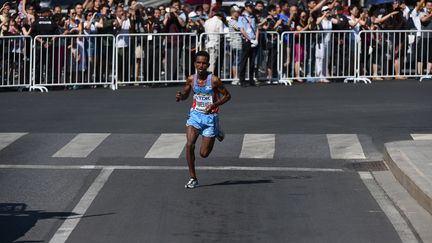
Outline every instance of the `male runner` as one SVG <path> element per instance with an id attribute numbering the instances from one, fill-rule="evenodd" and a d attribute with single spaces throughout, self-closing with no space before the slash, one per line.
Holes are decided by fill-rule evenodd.
<path id="1" fill-rule="evenodd" d="M 186 158 L 188 163 L 190 179 L 184 187 L 191 189 L 198 186 L 198 182 L 195 170 L 195 144 L 199 135 L 202 135 L 202 141 L 200 151 L 200 155 L 204 158 L 208 157 L 212 150 L 216 138 L 220 141 L 224 139 L 224 134 L 219 128 L 218 111 L 220 106 L 230 100 L 231 96 L 218 77 L 208 72 L 209 62 L 210 57 L 208 53 L 204 51 L 198 51 L 195 56 L 195 62 L 196 74 L 189 76 L 186 81 L 183 91 L 176 92 L 176 101 L 186 100 L 192 89 L 193 93 L 193 100 L 192 107 L 189 114 L 189 117 L 186 123 L 187 129 L 186 134 L 187 138 L 186 153 Z"/>

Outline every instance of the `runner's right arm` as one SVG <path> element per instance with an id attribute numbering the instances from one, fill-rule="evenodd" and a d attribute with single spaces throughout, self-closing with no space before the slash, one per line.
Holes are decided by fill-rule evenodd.
<path id="1" fill-rule="evenodd" d="M 182 91 L 177 91 L 176 96 L 176 101 L 178 102 L 184 100 L 186 100 L 189 96 L 190 93 L 192 89 L 193 79 L 193 75 L 192 75 L 188 77 Z"/>

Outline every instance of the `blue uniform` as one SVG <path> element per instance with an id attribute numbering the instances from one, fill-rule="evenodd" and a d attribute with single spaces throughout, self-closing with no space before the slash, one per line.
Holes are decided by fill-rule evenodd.
<path id="1" fill-rule="evenodd" d="M 197 83 L 197 74 L 194 75 L 193 90 L 193 100 L 192 107 L 190 111 L 186 126 L 192 126 L 200 131 L 200 135 L 207 137 L 214 137 L 218 135 L 219 131 L 218 108 L 213 109 L 211 113 L 207 114 L 205 112 L 207 106 L 212 104 L 218 100 L 218 95 L 213 88 L 211 83 L 212 75 L 210 74 L 208 75 L 207 80 L 205 86 L 199 86 Z"/>

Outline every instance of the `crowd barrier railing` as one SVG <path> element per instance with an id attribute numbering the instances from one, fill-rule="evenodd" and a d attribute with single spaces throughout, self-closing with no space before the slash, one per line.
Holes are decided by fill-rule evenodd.
<path id="1" fill-rule="evenodd" d="M 47 91 L 46 87 L 51 86 L 62 86 L 74 88 L 80 86 L 95 86 L 100 85 L 114 87 L 115 75 L 114 65 L 115 45 L 115 37 L 112 35 L 106 35 L 99 34 L 95 35 L 39 35 L 34 38 L 33 47 L 33 88 Z"/>
<path id="2" fill-rule="evenodd" d="M 31 82 L 32 74 L 31 70 L 32 50 L 32 37 L 16 36 L 2 36 L 0 39 L 0 73 L 0 88 L 14 87 L 25 88 L 30 88 L 32 84 Z"/>
<path id="3" fill-rule="evenodd" d="M 201 33 L 199 40 L 199 50 L 205 50 L 209 52 L 210 56 L 210 60 L 209 71 L 216 74 L 223 81 L 231 81 L 238 82 L 239 80 L 240 69 L 243 51 L 243 39 L 240 32 L 213 32 L 211 33 Z M 258 44 L 255 50 L 255 58 L 254 63 L 255 69 L 253 72 L 254 79 L 260 81 L 275 82 L 279 82 L 278 74 L 279 76 L 279 59 L 275 57 L 279 56 L 280 44 L 280 36 L 278 32 L 267 31 L 265 32 L 261 32 L 258 40 Z M 250 75 L 249 68 L 249 60 L 245 65 L 245 79 L 248 80 Z"/>
<path id="4" fill-rule="evenodd" d="M 359 32 L 357 64 L 358 62 L 358 78 L 364 78 L 378 80 L 389 78 L 401 79 L 412 78 L 419 78 L 421 82 L 425 78 L 431 78 L 432 60 L 432 31 L 404 30 L 369 30 Z"/>
<path id="5" fill-rule="evenodd" d="M 283 32 L 280 39 L 281 46 L 279 67 L 281 74 L 281 79 L 290 82 L 296 80 L 300 82 L 304 81 L 315 82 L 329 82 L 330 79 L 335 80 L 348 81 L 356 77 L 356 59 L 357 47 L 356 43 L 358 35 L 353 31 L 298 31 L 294 32 Z"/>
<path id="6" fill-rule="evenodd" d="M 128 84 L 140 84 L 169 83 L 184 82 L 189 75 L 194 73 L 194 57 L 198 44 L 198 36 L 193 33 L 155 33 L 151 34 L 119 34 L 116 38 L 116 87 Z"/>
<path id="7" fill-rule="evenodd" d="M 100 85 L 109 86 L 114 89 L 121 85 L 184 82 L 187 76 L 194 73 L 194 56 L 197 50 L 208 50 L 211 58 L 209 70 L 218 75 L 222 81 L 238 81 L 242 56 L 243 42 L 240 32 L 204 33 L 198 36 L 194 33 L 168 33 L 107 35 L 41 35 L 34 38 L 21 36 L 0 37 L 1 59 L 0 87 L 18 87 L 47 91 L 46 86 L 93 86 Z M 260 34 L 254 62 L 254 78 L 269 83 L 278 83 L 291 84 L 293 80 L 317 82 L 318 81 L 339 80 L 369 83 L 373 79 L 392 78 L 400 79 L 409 78 L 419 78 L 421 82 L 426 78 L 432 78 L 432 31 L 405 30 L 401 31 L 383 30 L 368 30 L 357 33 L 353 31 L 308 31 L 284 32 L 280 34 L 276 32 L 264 32 Z M 250 72 L 246 70 L 245 75 L 247 80 Z"/>

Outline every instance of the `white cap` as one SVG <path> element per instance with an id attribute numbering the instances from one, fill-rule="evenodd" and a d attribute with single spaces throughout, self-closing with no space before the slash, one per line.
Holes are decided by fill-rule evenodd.
<path id="1" fill-rule="evenodd" d="M 190 18 L 196 17 L 197 15 L 198 14 L 194 11 L 193 11 L 189 13 L 188 16 Z"/>
<path id="2" fill-rule="evenodd" d="M 323 6 L 321 10 L 322 12 L 330 9 L 326 4 L 325 6 Z"/>

